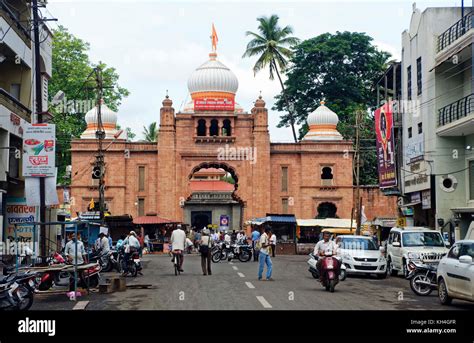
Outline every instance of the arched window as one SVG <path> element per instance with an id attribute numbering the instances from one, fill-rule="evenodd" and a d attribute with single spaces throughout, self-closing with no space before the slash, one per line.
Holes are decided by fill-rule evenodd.
<path id="1" fill-rule="evenodd" d="M 199 119 L 201 120 L 198 120 L 197 132 L 197 136 L 206 136 L 206 121 L 203 119 Z"/>
<path id="2" fill-rule="evenodd" d="M 231 121 L 229 119 L 225 119 L 223 122 L 223 126 L 222 135 L 225 136 L 230 136 L 232 135 L 231 128 Z"/>
<path id="3" fill-rule="evenodd" d="M 322 185 L 332 185 L 333 179 L 332 167 L 323 167 L 322 170 L 321 175 Z"/>
<path id="4" fill-rule="evenodd" d="M 339 218 L 336 214 L 337 210 L 337 208 L 335 204 L 330 202 L 323 202 L 318 206 L 317 211 L 318 213 L 316 218 L 318 219 L 333 218 Z"/>
<path id="5" fill-rule="evenodd" d="M 217 136 L 219 135 L 218 120 L 216 119 L 212 119 L 211 121 L 210 132 L 210 136 Z"/>

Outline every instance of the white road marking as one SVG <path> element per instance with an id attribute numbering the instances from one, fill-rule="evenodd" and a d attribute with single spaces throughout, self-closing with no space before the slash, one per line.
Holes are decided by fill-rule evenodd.
<path id="1" fill-rule="evenodd" d="M 256 296 L 257 300 L 261 303 L 264 308 L 272 308 L 272 305 L 262 296 Z"/>
<path id="2" fill-rule="evenodd" d="M 231 265 L 235 264 L 233 262 L 229 262 L 230 266 Z"/>
<path id="3" fill-rule="evenodd" d="M 251 289 L 255 289 L 255 286 L 250 282 L 246 282 L 244 283 L 248 286 L 247 287 Z"/>
<path id="4" fill-rule="evenodd" d="M 241 278 L 244 278 L 246 276 L 242 273 L 241 272 L 237 273 Z"/>
<path id="5" fill-rule="evenodd" d="M 231 267 L 235 270 L 238 270 L 238 267 L 236 266 Z"/>
<path id="6" fill-rule="evenodd" d="M 85 310 L 85 309 L 87 306 L 89 302 L 90 301 L 81 301 L 77 302 L 75 306 L 74 305 L 73 310 Z"/>

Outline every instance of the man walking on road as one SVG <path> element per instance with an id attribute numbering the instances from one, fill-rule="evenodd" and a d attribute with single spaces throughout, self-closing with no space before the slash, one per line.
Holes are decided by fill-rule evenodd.
<path id="1" fill-rule="evenodd" d="M 251 233 L 252 245 L 253 251 L 254 261 L 258 261 L 258 254 L 259 252 L 257 248 L 257 244 L 260 238 L 260 232 L 256 229 Z"/>
<path id="2" fill-rule="evenodd" d="M 200 244 L 201 261 L 201 265 L 203 273 L 203 275 L 212 275 L 211 268 L 211 251 L 213 243 L 213 240 L 208 229 L 206 229 L 206 228 L 202 230 L 202 234 Z"/>
<path id="3" fill-rule="evenodd" d="M 184 253 L 186 241 L 186 236 L 185 232 L 181 229 L 181 224 L 178 224 L 176 228 L 172 233 L 170 240 L 171 246 L 172 244 L 172 253 L 174 254 L 178 254 L 180 255 L 179 264 L 179 268 L 180 272 L 183 272 L 182 266 L 183 266 L 184 257 Z"/>
<path id="4" fill-rule="evenodd" d="M 270 239 L 270 243 L 272 256 L 273 258 L 275 257 L 276 247 L 277 239 L 275 233 L 272 233 Z"/>
<path id="5" fill-rule="evenodd" d="M 272 277 L 272 263 L 270 255 L 270 242 L 269 238 L 272 234 L 270 228 L 266 228 L 265 232 L 260 236 L 259 245 L 260 245 L 259 258 L 259 263 L 258 280 L 261 281 L 265 263 L 267 267 L 266 281 L 273 281 Z"/>

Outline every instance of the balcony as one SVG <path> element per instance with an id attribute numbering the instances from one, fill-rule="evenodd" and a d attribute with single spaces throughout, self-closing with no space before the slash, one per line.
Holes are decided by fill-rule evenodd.
<path id="1" fill-rule="evenodd" d="M 438 36 L 437 49 L 437 54 L 449 47 L 452 43 L 456 41 L 470 31 L 473 26 L 473 22 L 474 12 L 470 12 L 440 35 Z"/>
<path id="2" fill-rule="evenodd" d="M 2 0 L 0 3 L 0 18 L 3 18 L 13 31 L 15 31 L 17 34 L 23 41 L 27 46 L 31 48 L 31 37 L 29 29 L 22 25 L 15 15 L 10 9 L 7 5 L 5 5 Z"/>
<path id="3" fill-rule="evenodd" d="M 12 96 L 8 92 L 1 88 L 0 89 L 0 107 L 5 107 L 8 111 L 17 115 L 29 123 L 31 119 L 31 110 L 25 106 Z"/>
<path id="4" fill-rule="evenodd" d="M 468 135 L 474 133 L 474 94 L 471 94 L 439 109 L 438 112 L 438 120 L 437 125 L 438 127 L 436 131 L 439 136 L 457 136 Z"/>

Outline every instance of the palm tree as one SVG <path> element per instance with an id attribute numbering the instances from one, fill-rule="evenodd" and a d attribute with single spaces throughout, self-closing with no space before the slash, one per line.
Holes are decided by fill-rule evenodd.
<path id="1" fill-rule="evenodd" d="M 145 125 L 143 128 L 144 129 L 143 134 L 145 137 L 145 141 L 150 142 L 156 142 L 157 140 L 158 131 L 157 130 L 157 122 L 152 122 L 148 127 L 148 129 Z"/>
<path id="2" fill-rule="evenodd" d="M 243 57 L 259 56 L 253 68 L 254 74 L 269 66 L 269 76 L 270 80 L 274 80 L 274 74 L 276 73 L 282 89 L 282 93 L 286 103 L 288 111 L 294 139 L 297 143 L 297 138 L 294 125 L 293 109 L 290 105 L 280 73 L 284 73 L 287 69 L 288 61 L 294 53 L 288 48 L 299 43 L 299 39 L 289 35 L 293 34 L 293 30 L 289 25 L 282 28 L 278 25 L 279 16 L 275 15 L 268 17 L 260 17 L 256 19 L 260 23 L 258 27 L 259 34 L 249 31 L 245 34 L 254 38 L 247 44 L 247 47 Z"/>

